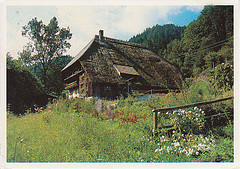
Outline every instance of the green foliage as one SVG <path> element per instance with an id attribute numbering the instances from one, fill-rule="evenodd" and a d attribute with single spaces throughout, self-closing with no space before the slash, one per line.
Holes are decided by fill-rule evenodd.
<path id="1" fill-rule="evenodd" d="M 233 147 L 234 144 L 233 139 L 220 138 L 216 143 L 216 144 L 217 145 L 210 149 L 214 149 L 214 151 L 208 151 L 203 154 L 202 159 L 205 160 L 209 160 L 213 162 L 233 162 L 234 160 L 234 151 Z"/>
<path id="2" fill-rule="evenodd" d="M 212 81 L 214 88 L 219 91 L 226 90 L 231 90 L 233 86 L 234 82 L 234 73 L 233 66 L 231 64 L 227 63 L 223 63 L 215 67 L 213 71 L 213 75 L 212 75 L 214 79 Z"/>
<path id="3" fill-rule="evenodd" d="M 194 162 L 209 161 L 207 162 L 224 161 L 233 161 L 233 128 L 231 124 L 231 120 L 226 124 L 219 127 L 208 128 L 206 133 L 203 129 L 206 127 L 204 118 L 205 114 L 209 114 L 212 109 L 205 109 L 204 114 L 200 108 L 190 108 L 186 110 L 179 110 L 159 116 L 159 120 L 160 124 L 168 124 L 172 122 L 176 124 L 173 128 L 163 130 L 154 140 L 152 137 L 152 106 L 163 107 L 173 105 L 180 105 L 185 103 L 194 102 L 191 96 L 193 89 L 185 92 L 177 93 L 170 93 L 153 97 L 148 100 L 143 101 L 136 97 L 130 96 L 126 98 L 121 97 L 113 101 L 102 101 L 103 108 L 99 110 L 96 107 L 97 102 L 93 100 L 87 101 L 80 99 L 64 99 L 56 100 L 48 104 L 45 110 L 37 109 L 38 113 L 25 115 L 20 117 L 8 115 L 7 128 L 7 161 L 10 162 Z M 212 94 L 202 92 L 204 99 L 206 94 L 214 98 Z"/>
<path id="4" fill-rule="evenodd" d="M 54 17 L 50 20 L 49 24 L 45 25 L 41 20 L 39 21 L 35 18 L 28 22 L 28 24 L 23 27 L 22 35 L 31 41 L 24 47 L 23 51 L 18 54 L 20 55 L 19 59 L 23 65 L 30 66 L 42 82 L 46 91 L 49 93 L 53 93 L 58 96 L 63 88 L 60 78 L 60 72 L 63 67 L 68 63 L 71 58 L 68 56 L 63 56 L 64 52 L 71 46 L 68 41 L 71 39 L 72 35 L 70 32 L 69 28 L 59 28 L 57 19 Z"/>
<path id="5" fill-rule="evenodd" d="M 65 86 L 65 85 L 62 80 L 61 71 L 72 59 L 72 57 L 67 55 L 68 56 L 60 56 L 53 59 L 51 63 L 51 68 L 47 73 L 47 77 L 45 85 L 48 90 L 47 89 L 48 94 L 52 94 L 58 96 L 60 96 L 61 92 L 64 90 Z"/>
<path id="6" fill-rule="evenodd" d="M 185 27 L 176 26 L 172 24 L 168 24 L 164 25 L 158 25 L 154 26 L 151 28 L 147 28 L 144 32 L 133 37 L 128 41 L 133 42 L 141 44 L 147 47 L 153 51 L 154 52 L 160 54 L 166 49 L 168 43 L 173 40 L 176 39 L 180 39 L 181 35 L 182 35 L 185 28 Z"/>
<path id="7" fill-rule="evenodd" d="M 204 71 L 225 62 L 232 64 L 233 62 L 233 6 L 205 6 L 201 14 L 196 21 L 191 22 L 186 28 L 183 35 L 181 39 L 172 41 L 167 44 L 167 48 L 164 52 L 164 58 L 168 60 L 179 68 L 184 78 L 201 75 L 200 74 Z"/>

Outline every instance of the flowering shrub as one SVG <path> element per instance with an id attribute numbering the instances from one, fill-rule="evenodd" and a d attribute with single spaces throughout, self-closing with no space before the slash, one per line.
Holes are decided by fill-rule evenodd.
<path id="1" fill-rule="evenodd" d="M 170 124 L 174 124 L 176 128 L 180 131 L 184 133 L 187 133 L 191 131 L 196 133 L 197 132 L 201 131 L 204 125 L 204 119 L 205 113 L 200 108 L 194 107 L 194 109 L 192 110 L 182 110 L 184 109 L 175 110 L 172 112 L 166 112 L 165 114 L 161 114 L 164 119 L 160 119 L 163 121 L 167 119 L 172 123 Z"/>
<path id="2" fill-rule="evenodd" d="M 190 135 L 192 134 L 186 135 L 182 134 L 175 132 L 174 132 L 173 136 L 170 140 L 170 138 L 166 138 L 163 134 L 161 137 L 160 136 L 157 143 L 158 147 L 158 148 L 155 149 L 155 153 L 168 153 L 174 154 L 172 153 L 184 154 L 188 156 L 198 156 L 203 152 L 209 151 L 209 150 L 215 146 L 215 141 L 213 138 L 209 137 L 205 137 L 202 135 Z"/>

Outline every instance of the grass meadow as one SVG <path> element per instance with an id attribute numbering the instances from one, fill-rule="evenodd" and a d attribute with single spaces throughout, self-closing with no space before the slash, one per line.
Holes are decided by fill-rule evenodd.
<path id="1" fill-rule="evenodd" d="M 231 100 L 207 106 L 189 108 L 184 110 L 179 110 L 172 112 L 167 112 L 163 115 L 159 116 L 160 125 L 174 124 L 172 128 L 168 129 L 160 129 L 157 137 L 152 139 L 152 109 L 155 108 L 179 105 L 204 100 L 209 100 L 233 95 L 232 91 L 223 92 L 222 94 L 217 96 L 208 92 L 200 93 L 194 90 L 177 93 L 169 93 L 164 95 L 160 95 L 144 100 L 134 96 L 130 96 L 126 98 L 121 97 L 113 101 L 103 101 L 104 109 L 101 111 L 97 111 L 94 100 L 86 101 L 82 99 L 65 99 L 61 98 L 50 103 L 44 108 L 35 108 L 35 113 L 29 111 L 24 115 L 20 116 L 16 116 L 8 112 L 7 119 L 7 162 L 158 162 L 162 163 L 167 162 L 233 162 L 234 158 L 233 125 L 233 119 L 231 115 L 233 112 L 233 101 Z M 226 114 L 215 118 L 204 118 L 214 113 Z"/>

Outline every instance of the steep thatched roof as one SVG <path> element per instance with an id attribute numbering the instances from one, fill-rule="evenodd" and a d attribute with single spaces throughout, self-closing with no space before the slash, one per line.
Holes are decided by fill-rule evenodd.
<path id="1" fill-rule="evenodd" d="M 96 35 L 78 55 L 62 70 L 64 72 L 76 62 L 79 61 L 88 75 L 92 82 L 98 82 L 120 84 L 126 84 L 126 80 L 121 75 L 121 73 L 136 75 L 141 77 L 143 86 L 150 86 L 154 87 L 175 89 L 181 87 L 181 81 L 180 74 L 176 67 L 171 64 L 160 57 L 145 47 L 138 44 L 128 42 L 114 39 L 106 37 L 104 37 L 102 41 L 99 41 L 99 36 Z"/>

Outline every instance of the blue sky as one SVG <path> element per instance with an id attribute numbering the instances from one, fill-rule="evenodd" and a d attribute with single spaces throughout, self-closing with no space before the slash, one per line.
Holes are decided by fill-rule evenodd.
<path id="1" fill-rule="evenodd" d="M 7 6 L 7 49 L 14 58 L 17 58 L 17 52 L 22 50 L 24 46 L 29 40 L 21 36 L 22 26 L 27 25 L 28 21 L 35 17 L 47 24 L 48 24 L 50 19 L 55 16 L 58 19 L 60 27 L 69 27 L 73 35 L 72 39 L 70 41 L 72 47 L 66 53 L 74 56 L 97 34 L 100 29 L 103 29 L 106 36 L 119 39 L 126 40 L 139 33 L 143 32 L 146 28 L 151 27 L 157 24 L 161 25 L 169 23 L 172 23 L 179 26 L 188 25 L 191 21 L 196 20 L 204 6 L 203 5 L 193 6 L 134 6 L 130 5 L 100 6 L 93 6 L 87 5 L 89 6 Z"/>
<path id="2" fill-rule="evenodd" d="M 203 6 L 197 6 L 193 7 L 195 6 L 190 7 L 184 6 L 183 8 L 182 6 L 181 13 L 177 15 L 171 15 L 169 16 L 169 20 L 171 20 L 175 25 L 182 26 L 187 25 L 194 20 L 198 19 L 197 18 L 200 14 L 201 10 Z"/>

